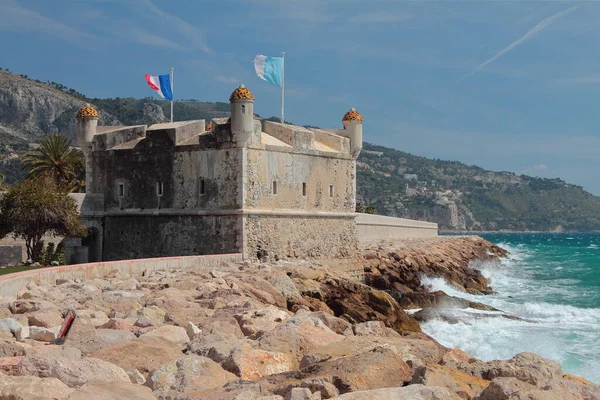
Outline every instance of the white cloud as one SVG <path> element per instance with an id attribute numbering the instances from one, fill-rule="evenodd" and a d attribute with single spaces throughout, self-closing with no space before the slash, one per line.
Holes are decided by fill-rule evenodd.
<path id="1" fill-rule="evenodd" d="M 130 26 L 124 30 L 123 34 L 131 40 L 138 42 L 142 44 L 153 46 L 169 48 L 175 50 L 182 51 L 186 49 L 182 46 L 165 38 L 155 35 L 140 28 L 134 26 Z"/>
<path id="2" fill-rule="evenodd" d="M 94 36 L 44 16 L 36 12 L 20 6 L 14 1 L 10 0 L 0 4 L 0 29 L 9 30 L 18 32 L 33 31 L 46 33 L 81 45 L 85 47 L 89 47 L 89 40 L 95 40 Z"/>
<path id="3" fill-rule="evenodd" d="M 150 0 L 140 0 L 141 4 L 136 4 L 135 8 L 140 10 L 148 14 L 163 26 L 167 26 L 179 31 L 180 34 L 184 35 L 193 47 L 199 48 L 206 53 L 213 53 L 209 46 L 205 43 L 204 34 L 198 29 L 186 21 L 179 17 L 168 13 L 160 9 Z"/>
<path id="4" fill-rule="evenodd" d="M 577 9 L 578 8 L 574 6 L 550 16 L 539 23 L 532 28 L 524 35 L 499 52 L 489 59 L 479 65 L 467 74 L 460 78 L 460 81 L 476 73 L 503 55 L 520 45 L 531 39 L 544 30 L 553 23 Z"/>

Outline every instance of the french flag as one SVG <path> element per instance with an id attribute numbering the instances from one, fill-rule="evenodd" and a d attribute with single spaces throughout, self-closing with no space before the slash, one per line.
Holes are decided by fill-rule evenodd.
<path id="1" fill-rule="evenodd" d="M 159 94 L 163 98 L 172 102 L 173 98 L 172 89 L 170 75 L 168 74 L 156 76 L 152 76 L 146 73 L 145 77 L 149 86 Z"/>

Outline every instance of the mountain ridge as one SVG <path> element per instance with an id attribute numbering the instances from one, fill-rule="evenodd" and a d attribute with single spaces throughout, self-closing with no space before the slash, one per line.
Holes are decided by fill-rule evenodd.
<path id="1" fill-rule="evenodd" d="M 357 163 L 357 201 L 366 206 L 374 207 L 381 214 L 437 222 L 441 230 L 464 231 L 529 231 L 600 230 L 600 198 L 585 191 L 582 187 L 570 184 L 560 179 L 537 178 L 505 171 L 496 172 L 458 162 L 432 159 L 365 142 Z M 11 183 L 24 178 L 24 173 L 20 167 L 18 156 L 39 140 L 43 134 L 61 133 L 74 141 L 76 136 L 75 113 L 85 103 L 91 103 L 99 112 L 101 125 L 133 125 L 165 122 L 170 111 L 170 102 L 148 98 L 118 98 L 110 99 L 90 98 L 57 82 L 43 82 L 0 69 L 0 170 L 5 173 L 7 182 Z M 202 102 L 191 99 L 175 102 L 175 114 L 178 120 L 209 119 L 229 116 L 229 103 Z"/>

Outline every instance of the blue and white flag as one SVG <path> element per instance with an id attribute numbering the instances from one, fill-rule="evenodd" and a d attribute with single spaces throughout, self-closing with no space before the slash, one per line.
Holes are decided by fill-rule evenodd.
<path id="1" fill-rule="evenodd" d="M 146 73 L 145 77 L 149 86 L 159 94 L 163 98 L 167 100 L 172 101 L 173 100 L 173 96 L 172 92 L 170 75 L 168 74 L 156 76 L 152 76 Z"/>
<path id="2" fill-rule="evenodd" d="M 282 87 L 283 71 L 283 57 L 271 57 L 263 55 L 257 55 L 254 60 L 254 66 L 258 77 L 268 82 L 277 86 Z"/>

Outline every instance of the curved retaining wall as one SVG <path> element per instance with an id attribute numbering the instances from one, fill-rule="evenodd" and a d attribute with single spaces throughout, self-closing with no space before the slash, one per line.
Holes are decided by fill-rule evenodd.
<path id="1" fill-rule="evenodd" d="M 242 261 L 242 254 L 224 254 L 222 255 L 213 255 L 155 258 L 127 260 L 82 264 L 54 267 L 47 267 L 28 271 L 24 271 L 0 276 L 0 296 L 7 297 L 15 297 L 21 288 L 30 282 L 55 284 L 57 279 L 78 279 L 85 280 L 107 276 L 113 270 L 132 275 L 140 275 L 145 271 L 173 269 L 190 269 L 200 267 L 216 267 L 225 263 Z"/>
<path id="2" fill-rule="evenodd" d="M 394 239 L 417 238 L 433 237 L 438 236 L 438 224 L 429 222 L 406 219 L 377 215 L 357 213 L 356 222 L 359 243 L 366 243 L 383 239 Z"/>

